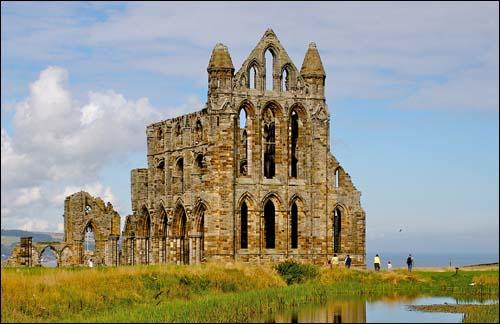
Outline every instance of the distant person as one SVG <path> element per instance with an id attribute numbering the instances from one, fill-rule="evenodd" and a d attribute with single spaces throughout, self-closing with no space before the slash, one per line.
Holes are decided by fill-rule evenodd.
<path id="1" fill-rule="evenodd" d="M 91 269 L 93 266 L 93 260 L 90 258 L 88 261 L 88 265 Z"/>
<path id="2" fill-rule="evenodd" d="M 389 259 L 387 266 L 388 271 L 391 271 L 392 267 L 391 261 Z"/>
<path id="3" fill-rule="evenodd" d="M 352 261 L 351 257 L 349 256 L 351 255 L 347 255 L 346 259 L 345 260 L 345 266 L 346 268 L 350 268 Z"/>
<path id="4" fill-rule="evenodd" d="M 374 258 L 374 265 L 375 271 L 379 271 L 380 269 L 380 258 L 378 254 L 376 254 L 376 256 Z"/>
<path id="5" fill-rule="evenodd" d="M 337 254 L 334 254 L 332 258 L 331 263 L 332 267 L 337 267 L 339 264 L 339 260 Z"/>
<path id="6" fill-rule="evenodd" d="M 411 273 L 412 269 L 414 260 L 413 259 L 410 253 L 406 261 L 408 267 L 408 271 L 410 271 Z"/>

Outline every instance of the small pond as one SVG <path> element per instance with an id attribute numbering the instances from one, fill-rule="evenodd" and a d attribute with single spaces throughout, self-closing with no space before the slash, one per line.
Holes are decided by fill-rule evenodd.
<path id="1" fill-rule="evenodd" d="M 470 300 L 463 302 L 450 297 L 383 297 L 376 300 L 356 299 L 343 299 L 331 300 L 323 305 L 308 305 L 283 311 L 271 316 L 264 318 L 257 319 L 258 322 L 277 323 L 387 323 L 461 323 L 464 315 L 460 313 L 447 313 L 414 311 L 409 309 L 408 305 L 453 304 L 468 304 L 472 303 L 479 304 L 497 302 L 489 300 L 484 301 Z"/>

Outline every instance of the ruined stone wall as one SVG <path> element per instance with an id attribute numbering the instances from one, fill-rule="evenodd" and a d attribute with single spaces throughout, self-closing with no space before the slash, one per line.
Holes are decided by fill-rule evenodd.
<path id="1" fill-rule="evenodd" d="M 124 241 L 128 242 L 122 254 L 128 263 L 194 263 L 204 260 L 276 261 L 291 258 L 325 264 L 334 252 L 334 209 L 338 209 L 341 215 L 338 253 L 341 258 L 350 253 L 356 265 L 363 265 L 365 261 L 365 215 L 360 203 L 360 195 L 348 176 L 330 152 L 329 133 L 329 114 L 324 95 L 325 75 L 315 44 L 310 45 L 301 70 L 297 69 L 273 32 L 268 30 L 242 65 L 241 69 L 235 74 L 227 48 L 220 44 L 215 47 L 208 67 L 209 83 L 207 106 L 201 111 L 152 124 L 146 130 L 148 149 L 148 168 L 132 171 L 132 203 L 134 214 L 124 232 Z M 267 249 L 266 228 L 271 225 L 265 215 L 269 200 L 275 209 L 275 246 Z M 292 237 L 292 207 L 297 209 L 297 243 Z M 242 203 L 246 205 L 247 235 L 242 234 Z M 267 71 L 264 53 L 269 50 L 273 56 L 272 71 Z M 247 125 L 240 127 L 240 114 L 244 109 Z M 266 85 L 266 74 L 272 73 L 272 85 Z M 339 187 L 335 183 L 337 169 L 340 175 Z M 255 70 L 254 81 L 250 81 L 250 73 Z M 274 161 L 274 168 L 268 168 L 269 162 Z M 272 124 L 273 136 L 269 136 Z"/>
<path id="2" fill-rule="evenodd" d="M 66 197 L 64 204 L 64 242 L 39 242 L 35 243 L 24 239 L 15 247 L 7 264 L 14 265 L 40 266 L 42 255 L 46 249 L 51 249 L 56 258 L 58 266 L 87 265 L 88 260 L 92 258 L 94 265 L 119 265 L 118 241 L 120 236 L 120 216 L 113 208 L 112 203 L 105 204 L 102 199 L 93 197 L 87 192 L 81 191 Z M 86 245 L 86 229 L 92 230 L 95 244 L 95 248 L 89 249 Z M 30 262 L 26 262 L 26 244 L 29 241 L 30 252 Z"/>
<path id="3" fill-rule="evenodd" d="M 127 216 L 122 234 L 122 250 L 118 252 L 119 217 L 110 204 L 83 192 L 69 196 L 65 202 L 65 247 L 51 247 L 59 253 L 61 264 L 75 262 L 83 265 L 90 256 L 98 263 L 113 265 L 118 263 L 127 264 L 199 263 L 205 261 L 226 261 L 273 262 L 289 259 L 325 264 L 336 252 L 342 260 L 349 253 L 355 266 L 363 266 L 365 262 L 365 214 L 360 203 L 361 194 L 354 186 L 349 176 L 330 151 L 330 117 L 324 94 L 326 76 L 316 45 L 310 43 L 299 72 L 272 30 L 267 30 L 236 74 L 227 47 L 221 44 L 215 45 L 208 67 L 208 99 L 205 107 L 200 111 L 151 124 L 146 128 L 147 146 L 147 168 L 131 170 L 131 193 L 132 215 Z M 85 251 L 83 243 L 86 230 L 89 226 L 95 231 L 96 251 Z M 270 53 L 271 62 L 266 62 L 266 52 Z"/>

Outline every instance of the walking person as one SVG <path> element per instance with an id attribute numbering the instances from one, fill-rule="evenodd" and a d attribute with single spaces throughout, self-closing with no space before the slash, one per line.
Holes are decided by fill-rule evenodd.
<path id="1" fill-rule="evenodd" d="M 410 271 L 412 271 L 413 263 L 414 261 L 412 256 L 411 255 L 410 253 L 409 255 L 406 262 L 408 267 L 408 271 L 412 272 Z"/>
<path id="2" fill-rule="evenodd" d="M 331 263 L 332 267 L 337 267 L 339 264 L 339 260 L 337 254 L 334 254 L 332 258 Z"/>
<path id="3" fill-rule="evenodd" d="M 376 254 L 376 256 L 374 258 L 374 265 L 375 271 L 379 271 L 380 269 L 380 258 L 378 254 Z"/>
<path id="4" fill-rule="evenodd" d="M 392 265 L 390 260 L 389 259 L 387 266 L 387 270 L 390 271 L 392 270 Z"/>
<path id="5" fill-rule="evenodd" d="M 352 261 L 352 260 L 350 256 L 351 255 L 347 255 L 346 259 L 345 260 L 345 267 L 349 269 L 351 265 Z"/>

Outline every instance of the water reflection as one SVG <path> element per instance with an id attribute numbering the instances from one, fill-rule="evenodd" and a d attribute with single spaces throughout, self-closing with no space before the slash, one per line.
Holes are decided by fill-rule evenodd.
<path id="1" fill-rule="evenodd" d="M 459 313 L 435 313 L 415 311 L 411 311 L 408 305 L 451 304 L 464 303 L 449 297 L 418 297 L 386 296 L 386 297 L 375 299 L 364 299 L 360 298 L 356 299 L 342 299 L 332 300 L 323 305 L 308 305 L 283 311 L 277 314 L 258 319 L 257 322 L 278 323 L 363 323 L 390 322 L 399 323 L 403 322 L 408 323 L 431 323 L 435 322 L 450 323 L 460 323 L 463 319 L 463 314 Z M 475 303 L 481 303 L 481 301 L 476 300 Z"/>
<path id="2" fill-rule="evenodd" d="M 315 305 L 309 305 L 276 315 L 273 319 L 267 321 L 267 322 L 288 323 L 362 323 L 366 322 L 366 303 L 362 300 L 336 300 L 338 301 L 329 302 L 323 306 Z"/>

